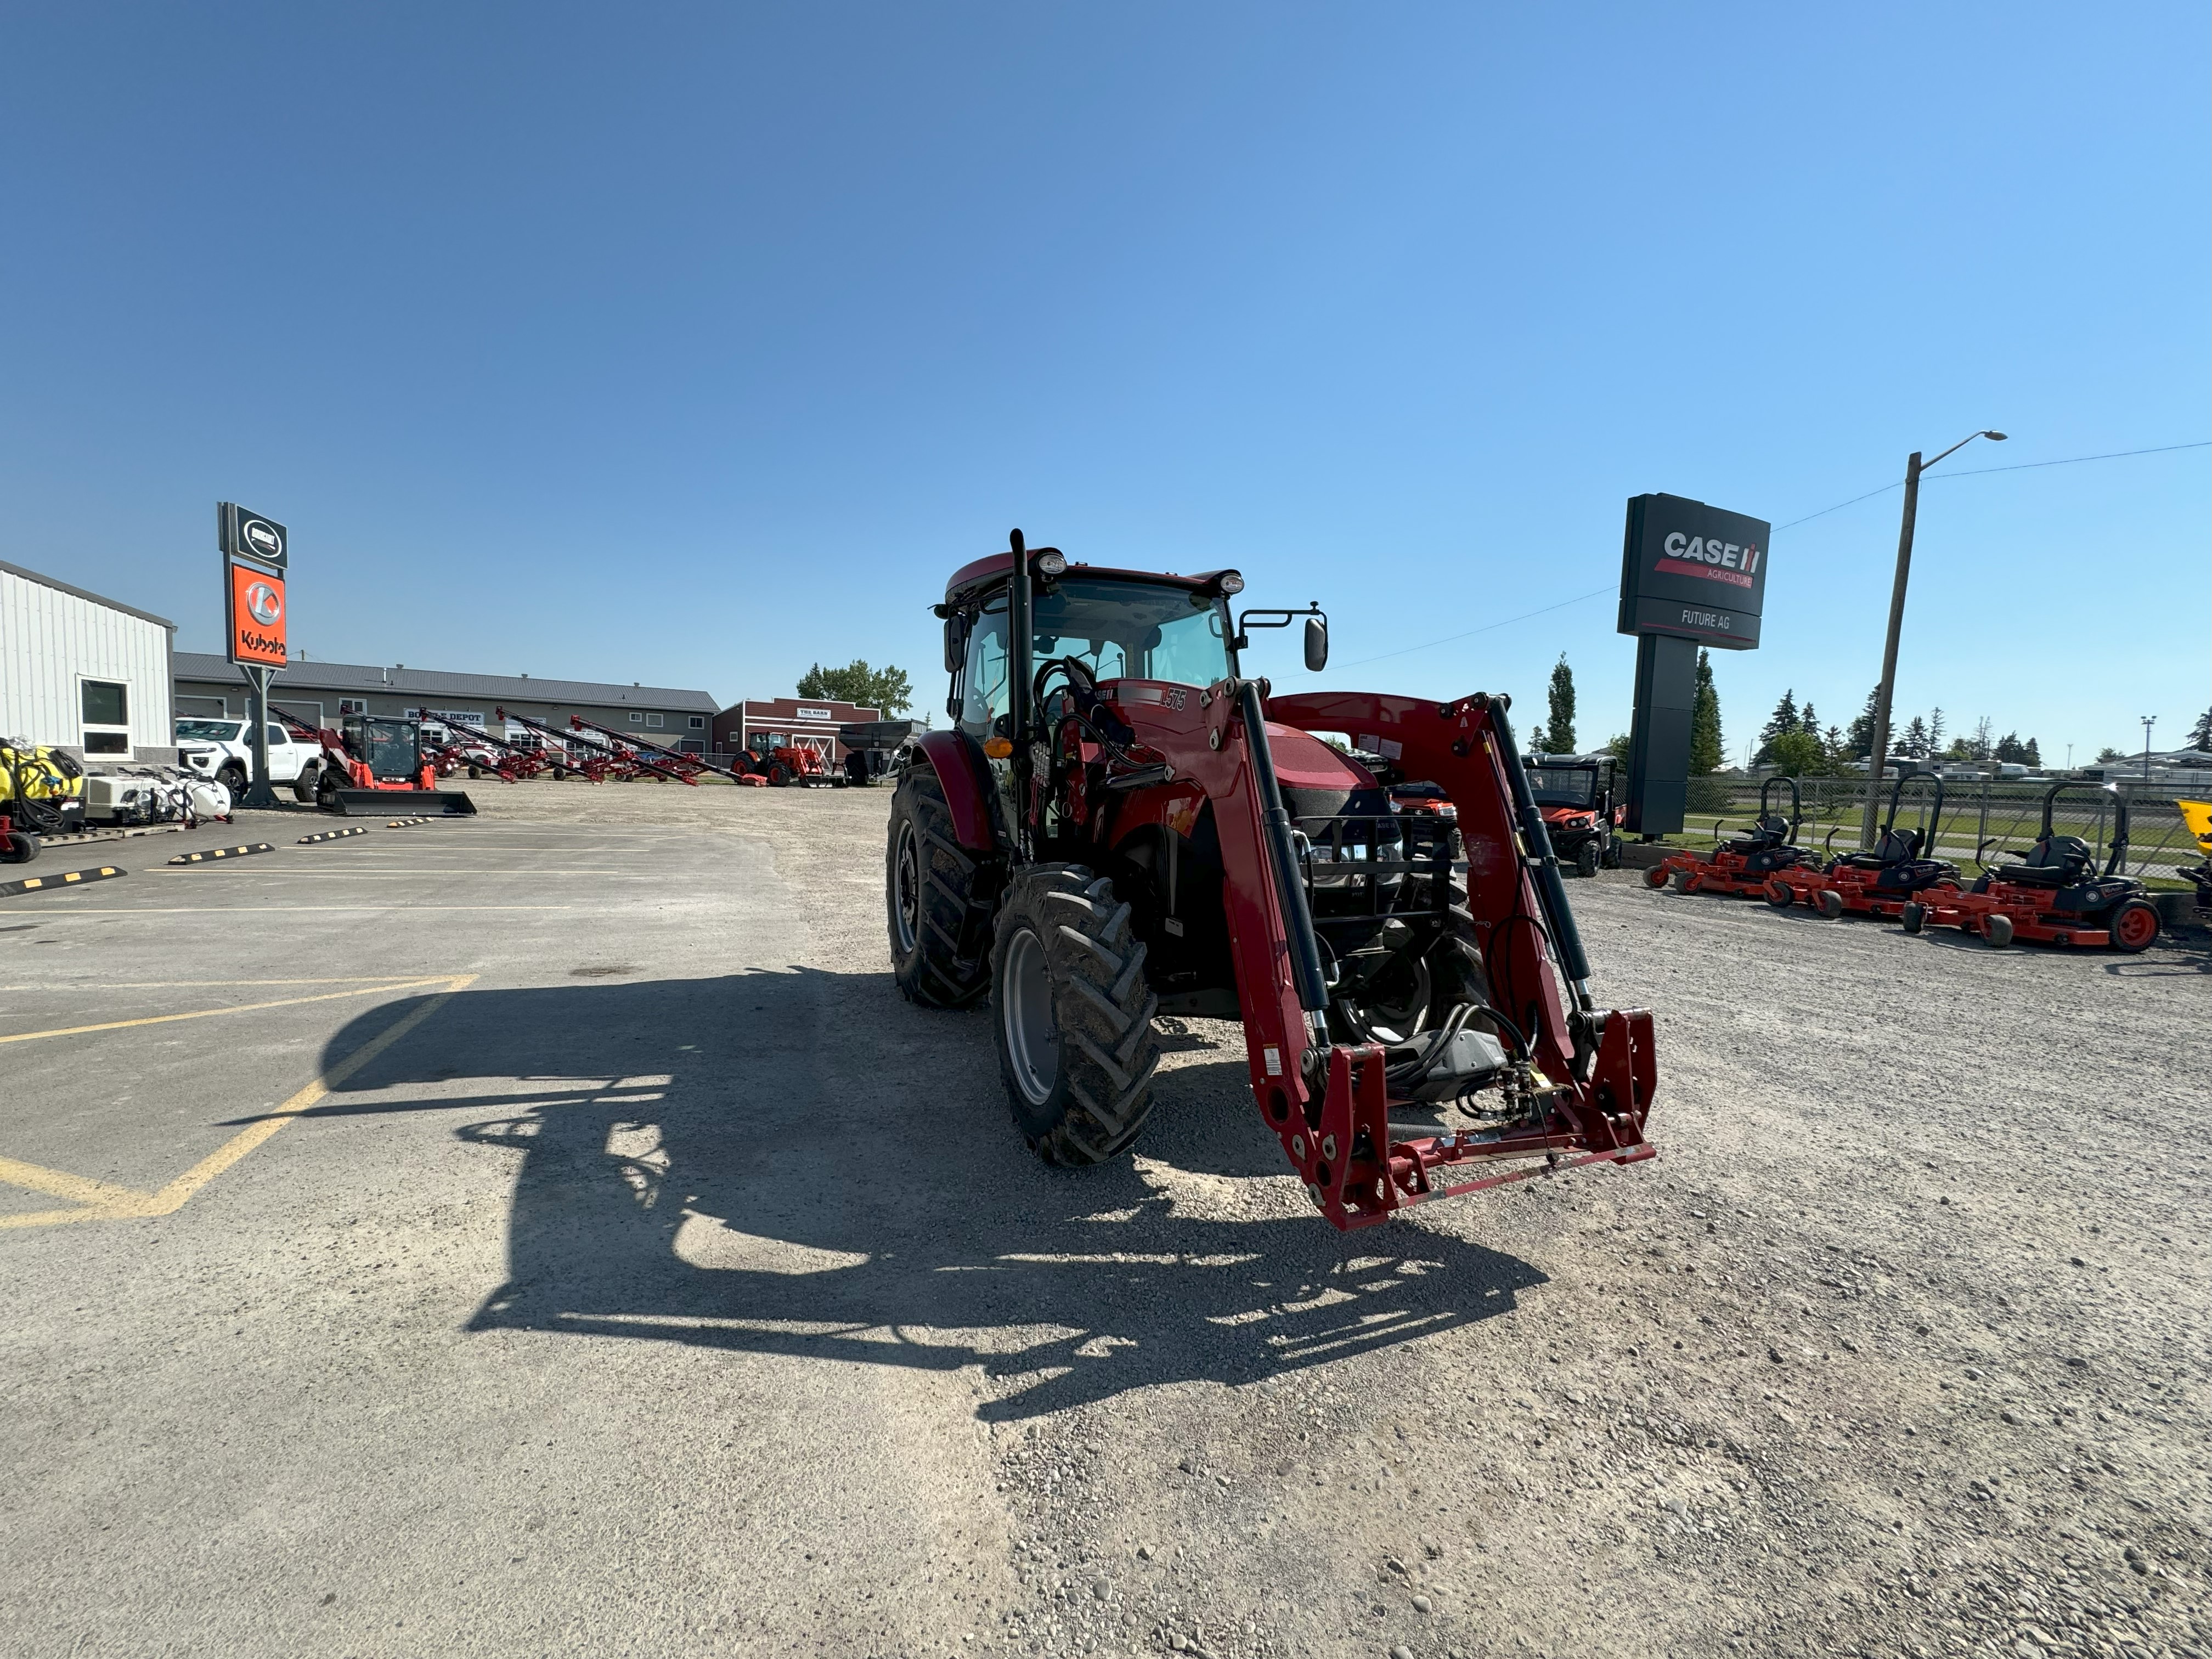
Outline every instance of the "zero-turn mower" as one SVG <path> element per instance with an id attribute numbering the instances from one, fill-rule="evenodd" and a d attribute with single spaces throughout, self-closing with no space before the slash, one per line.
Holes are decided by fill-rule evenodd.
<path id="1" fill-rule="evenodd" d="M 1957 866 L 1927 856 L 1936 847 L 1942 814 L 1943 787 L 1940 775 L 1916 768 L 1901 773 L 1894 786 L 1887 820 L 1873 848 L 1837 855 L 1825 868 L 1811 860 L 1781 867 L 1769 878 L 1763 890 L 1769 902 L 1779 909 L 1803 902 L 1832 920 L 1848 913 L 1896 919 L 1917 895 L 1955 890 L 1960 876 Z M 1899 831 L 1897 823 L 1905 787 L 1918 778 L 1933 783 L 1934 793 L 1919 826 Z"/>
<path id="2" fill-rule="evenodd" d="M 1966 890 L 1934 890 L 1901 910 L 1899 919 L 1907 932 L 1918 933 L 1929 922 L 1959 927 L 1999 948 L 2022 940 L 2140 953 L 2157 939 L 2161 919 L 2144 883 L 2124 874 L 2129 842 L 2128 797 L 2111 784 L 2061 781 L 2045 794 L 2039 836 L 2029 848 L 2010 851 L 2019 863 L 1992 867 L 1983 863 L 1981 875 Z M 2093 848 L 2081 837 L 2055 834 L 2054 809 L 2057 796 L 2068 791 L 2100 791 L 2110 799 L 2113 827 L 2108 857 L 2100 874 Z"/>
<path id="3" fill-rule="evenodd" d="M 1797 867 L 1817 868 L 1818 854 L 1795 844 L 1803 817 L 1801 792 L 1796 779 L 1777 775 L 1762 781 L 1756 819 L 1749 833 L 1723 844 L 1717 841 L 1719 824 L 1716 824 L 1716 846 L 1709 854 L 1686 849 L 1644 871 L 1644 884 L 1654 890 L 1670 885 L 1679 893 L 1711 892 L 1752 897 L 1769 896 L 1769 884 L 1779 871 Z M 1771 809 L 1768 794 L 1778 784 L 1788 787 L 1791 810 L 1786 819 Z"/>
<path id="4" fill-rule="evenodd" d="M 919 735 L 902 751 L 886 846 L 887 929 L 899 988 L 917 1004 L 957 1008 L 988 996 L 1002 1073 L 1016 1125 L 1047 1162 L 1085 1165 L 1127 1152 L 1151 1111 L 1159 1014 L 1242 1019 L 1253 1099 L 1311 1200 L 1337 1228 L 1367 1226 L 1412 1205 L 1593 1162 L 1630 1164 L 1653 1155 L 1644 1131 L 1656 1080 L 1651 1014 L 1595 1007 L 1583 942 L 1499 695 L 1438 701 L 1359 691 L 1279 697 L 1240 670 L 1250 629 L 1304 623 L 1308 667 L 1326 663 L 1327 621 L 1319 611 L 1230 612 L 1244 581 L 1233 569 L 1188 575 L 1085 567 L 1050 549 L 1028 550 L 1017 531 L 1011 548 L 953 574 L 941 605 L 954 726 Z M 1456 814 L 1395 811 L 1389 791 L 1409 781 L 1438 785 Z M 1457 1129 L 1434 1121 L 1449 1107 L 1471 1121 Z"/>

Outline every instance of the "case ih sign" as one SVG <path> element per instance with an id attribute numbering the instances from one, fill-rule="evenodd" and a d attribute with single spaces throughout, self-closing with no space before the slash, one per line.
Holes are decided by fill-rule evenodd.
<path id="1" fill-rule="evenodd" d="M 1673 635 L 1717 647 L 1747 649 L 1758 646 L 1770 530 L 1769 523 L 1670 495 L 1649 493 L 1629 501 L 1618 628 L 1624 635 Z"/>

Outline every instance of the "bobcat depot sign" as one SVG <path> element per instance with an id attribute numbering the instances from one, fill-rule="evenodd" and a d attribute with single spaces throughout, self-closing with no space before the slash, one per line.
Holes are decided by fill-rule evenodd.
<path id="1" fill-rule="evenodd" d="M 1759 644 L 1771 526 L 1765 522 L 1662 493 L 1632 497 L 1628 505 L 1618 628 L 1623 634 L 1672 635 L 1723 648 L 1749 649 Z"/>

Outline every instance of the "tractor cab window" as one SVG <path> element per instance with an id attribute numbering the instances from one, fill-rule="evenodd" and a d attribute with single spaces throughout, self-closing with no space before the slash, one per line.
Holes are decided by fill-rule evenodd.
<path id="1" fill-rule="evenodd" d="M 1134 677 L 1204 687 L 1230 674 L 1227 618 L 1222 602 L 1206 597 L 1194 604 L 1191 590 L 1135 581 L 1072 578 L 1036 592 L 1032 660 L 1040 665 L 1058 658 L 1078 658 L 1099 681 Z M 988 601 L 970 629 L 963 684 L 962 728 L 979 738 L 988 735 L 993 721 L 1010 710 L 1007 598 L 1002 590 Z"/>
<path id="2" fill-rule="evenodd" d="M 1528 769 L 1533 798 L 1541 805 L 1595 806 L 1597 779 L 1595 771 L 1565 768 L 1533 766 Z"/>

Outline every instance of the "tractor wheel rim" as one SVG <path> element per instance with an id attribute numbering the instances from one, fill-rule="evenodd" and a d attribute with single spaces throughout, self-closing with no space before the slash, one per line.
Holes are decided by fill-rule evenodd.
<path id="1" fill-rule="evenodd" d="M 1052 1018 L 1050 983 L 1044 947 L 1035 933 L 1024 927 L 1007 941 L 1001 1014 L 1006 1048 L 1017 1085 L 1030 1104 L 1041 1107 L 1048 1100 L 1057 1079 L 1056 1033 Z"/>
<path id="2" fill-rule="evenodd" d="M 917 839 L 911 822 L 901 823 L 894 862 L 895 881 L 893 915 L 902 955 L 915 950 L 921 931 L 921 881 Z"/>

